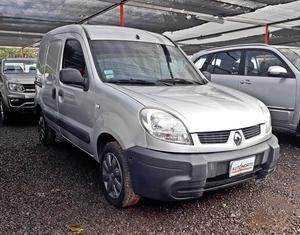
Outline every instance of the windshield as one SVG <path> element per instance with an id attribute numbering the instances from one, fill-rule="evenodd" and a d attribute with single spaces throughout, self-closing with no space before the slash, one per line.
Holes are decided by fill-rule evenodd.
<path id="1" fill-rule="evenodd" d="M 206 80 L 202 79 L 196 70 L 177 47 L 150 43 L 126 41 L 92 41 L 92 47 L 95 58 L 95 62 L 99 75 L 104 82 L 114 83 L 148 85 L 180 85 L 205 84 Z"/>
<path id="2" fill-rule="evenodd" d="M 36 72 L 36 61 L 13 60 L 9 60 L 4 62 L 3 69 L 4 74 L 35 74 Z"/>
<path id="3" fill-rule="evenodd" d="M 300 48 L 280 48 L 279 51 L 286 57 L 287 57 L 290 62 L 300 71 Z"/>

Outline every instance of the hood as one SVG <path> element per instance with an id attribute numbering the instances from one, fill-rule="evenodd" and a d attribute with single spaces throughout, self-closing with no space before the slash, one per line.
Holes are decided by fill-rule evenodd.
<path id="1" fill-rule="evenodd" d="M 8 82 L 18 83 L 25 84 L 34 84 L 35 78 L 35 74 L 28 74 L 30 73 L 26 74 L 27 73 L 23 74 L 4 74 L 5 77 Z"/>
<path id="2" fill-rule="evenodd" d="M 128 95 L 135 99 L 146 107 L 162 109 L 171 113 L 181 119 L 191 133 L 196 132 L 216 131 L 225 130 L 233 130 L 248 127 L 266 122 L 266 118 L 258 102 L 258 100 L 248 95 L 232 89 L 210 83 L 206 85 L 192 86 L 171 86 L 167 87 L 155 86 L 120 86 L 114 85 Z"/>

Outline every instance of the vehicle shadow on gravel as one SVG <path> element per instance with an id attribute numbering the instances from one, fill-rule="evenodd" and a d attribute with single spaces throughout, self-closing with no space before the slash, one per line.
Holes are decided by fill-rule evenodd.
<path id="1" fill-rule="evenodd" d="M 300 137 L 298 137 L 294 134 L 289 133 L 285 132 L 275 131 L 273 133 L 278 139 L 279 144 L 281 145 L 290 146 L 288 145 L 295 147 L 300 148 Z"/>
<path id="2" fill-rule="evenodd" d="M 250 181 L 242 184 L 240 184 L 227 188 L 204 193 L 203 196 L 202 196 L 198 198 L 179 201 L 171 201 L 167 202 L 161 201 L 145 198 L 141 198 L 141 200 L 137 206 L 141 208 L 146 208 L 146 207 L 159 210 L 162 208 L 171 208 L 173 209 L 186 207 L 191 206 L 194 204 L 197 204 L 208 203 L 218 199 L 223 198 L 223 199 L 227 197 L 230 198 L 229 194 L 238 192 L 239 191 L 247 190 L 248 185 L 254 184 L 255 183 Z"/>
<path id="3" fill-rule="evenodd" d="M 15 114 L 14 117 L 13 115 L 9 121 L 9 124 L 5 125 L 0 122 L 0 127 L 6 126 L 11 127 L 25 127 L 34 126 L 38 124 L 38 120 L 37 116 L 36 116 L 32 114 Z"/>
<path id="4" fill-rule="evenodd" d="M 37 148 L 46 155 L 49 161 L 55 161 L 59 166 L 58 170 L 60 171 L 61 175 L 66 179 L 63 179 L 67 181 L 69 180 L 68 176 L 76 177 L 76 185 L 80 186 L 80 187 L 84 188 L 84 184 L 96 185 L 98 191 L 98 172 L 99 164 L 94 159 L 84 152 L 76 147 L 66 140 L 61 137 L 57 137 L 55 144 L 51 146 L 44 146 L 38 142 Z M 73 180 L 74 178 L 70 179 Z"/>

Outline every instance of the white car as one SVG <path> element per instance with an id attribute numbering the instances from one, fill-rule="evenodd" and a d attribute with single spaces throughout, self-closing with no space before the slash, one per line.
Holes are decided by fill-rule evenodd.
<path id="1" fill-rule="evenodd" d="M 263 178 L 274 170 L 279 156 L 279 146 L 276 138 L 272 133 L 269 111 L 263 103 L 245 94 L 222 86 L 209 83 L 173 42 L 161 35 L 135 29 L 107 26 L 71 25 L 56 29 L 46 34 L 41 43 L 37 72 L 36 110 L 40 113 L 39 132 L 41 142 L 45 144 L 53 143 L 57 132 L 97 160 L 100 164 L 101 185 L 105 196 L 110 203 L 117 207 L 124 207 L 136 204 L 141 196 L 161 200 L 181 200 L 201 197 L 205 192 L 229 186 L 252 179 Z"/>
<path id="2" fill-rule="evenodd" d="M 300 49 L 296 47 L 268 45 L 264 44 L 248 44 L 246 45 L 235 45 L 201 51 L 193 56 L 192 59 L 198 69 L 206 75 L 208 79 L 215 83 L 239 90 L 255 97 L 262 101 L 269 108 L 271 115 L 273 129 L 277 129 L 300 135 Z"/>

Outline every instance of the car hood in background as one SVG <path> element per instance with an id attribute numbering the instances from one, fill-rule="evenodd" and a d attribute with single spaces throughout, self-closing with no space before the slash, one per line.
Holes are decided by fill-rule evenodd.
<path id="1" fill-rule="evenodd" d="M 180 118 L 185 124 L 190 132 L 203 132 L 210 131 L 231 130 L 243 128 L 263 123 L 267 120 L 266 119 L 256 99 L 250 96 L 235 90 L 218 85 L 206 84 L 208 85 L 188 86 L 120 86 L 116 85 L 115 87 L 121 90 L 144 105 L 146 107 L 158 108 L 169 112 Z"/>
<path id="2" fill-rule="evenodd" d="M 35 74 L 25 73 L 27 74 L 4 74 L 4 75 L 7 80 L 8 81 L 13 83 L 30 84 L 34 84 L 35 78 Z"/>

